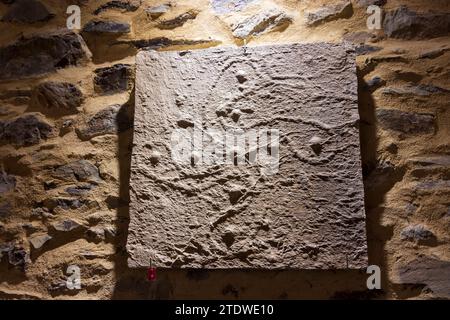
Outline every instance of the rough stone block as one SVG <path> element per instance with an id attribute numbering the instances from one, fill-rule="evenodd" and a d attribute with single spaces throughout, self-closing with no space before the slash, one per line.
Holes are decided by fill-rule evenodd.
<path id="1" fill-rule="evenodd" d="M 91 54 L 82 37 L 76 33 L 64 31 L 60 31 L 53 33 L 41 34 L 27 38 L 21 38 L 16 42 L 8 46 L 0 48 L 0 80 L 4 80 L 19 79 L 38 76 L 64 68 L 79 65 L 91 58 Z"/>
<path id="2" fill-rule="evenodd" d="M 210 0 L 211 6 L 212 6 L 214 11 L 218 14 L 225 14 L 233 12 L 237 12 L 243 10 L 250 3 L 256 1 L 254 0 Z"/>
<path id="3" fill-rule="evenodd" d="M 196 10 L 190 10 L 172 19 L 164 20 L 160 21 L 157 25 L 158 29 L 168 30 L 177 28 L 183 26 L 187 21 L 192 20 L 196 18 L 199 12 Z"/>
<path id="4" fill-rule="evenodd" d="M 52 18 L 55 14 L 50 13 L 43 3 L 33 0 L 19 0 L 21 1 L 16 1 L 6 13 L 1 20 L 3 22 L 28 23 L 33 23 L 47 21 Z"/>
<path id="5" fill-rule="evenodd" d="M 238 38 L 245 39 L 251 36 L 256 36 L 268 32 L 277 30 L 281 30 L 289 25 L 292 21 L 292 17 L 287 14 L 283 11 L 279 9 L 274 7 L 258 13 L 250 17 L 244 19 L 235 23 L 231 26 L 234 36 Z"/>
<path id="6" fill-rule="evenodd" d="M 353 9 L 351 1 L 345 1 L 337 4 L 332 5 L 328 6 L 324 6 L 315 11 L 307 12 L 306 17 L 306 22 L 308 26 L 315 26 L 325 22 L 331 21 L 343 18 L 350 18 L 353 14 Z"/>
<path id="7" fill-rule="evenodd" d="M 428 292 L 429 292 L 436 298 L 441 298 L 450 299 L 450 261 L 440 260 L 434 256 L 420 256 L 419 258 L 404 264 L 397 267 L 396 277 L 395 282 L 402 284 L 408 284 L 425 285 Z"/>
<path id="8" fill-rule="evenodd" d="M 79 112 L 79 109 L 84 99 L 82 92 L 76 85 L 65 82 L 57 82 L 49 81 L 37 85 L 33 90 L 31 98 L 31 104 L 33 109 L 36 109 L 50 115 L 59 115 L 74 114 Z"/>
<path id="9" fill-rule="evenodd" d="M 133 73 L 132 66 L 127 64 L 116 64 L 109 67 L 99 68 L 95 70 L 94 88 L 97 93 L 105 95 L 112 94 L 128 90 L 132 88 L 132 83 L 131 79 Z"/>
<path id="10" fill-rule="evenodd" d="M 106 11 L 113 9 L 118 9 L 123 11 L 121 12 L 133 12 L 137 10 L 140 6 L 141 4 L 141 0 L 134 0 L 126 1 L 116 0 L 112 0 L 98 7 L 93 13 L 94 15 L 98 15 L 103 12 Z"/>
<path id="11" fill-rule="evenodd" d="M 51 136 L 53 131 L 52 126 L 43 119 L 39 113 L 29 113 L 10 120 L 0 121 L 0 144 L 7 143 L 19 146 L 29 146 L 37 144 Z"/>
<path id="12" fill-rule="evenodd" d="M 165 268 L 241 268 L 264 269 L 331 269 L 364 268 L 367 264 L 365 221 L 358 127 L 357 84 L 354 48 L 346 44 L 317 43 L 239 48 L 218 48 L 194 51 L 174 52 L 142 51 L 137 57 L 136 99 L 134 145 L 132 154 L 130 221 L 127 247 L 130 267 L 146 267 L 150 265 Z"/>
<path id="13" fill-rule="evenodd" d="M 84 141 L 89 140 L 95 137 L 108 134 L 114 134 L 122 132 L 126 130 L 130 127 L 130 123 L 129 119 L 121 105 L 112 105 L 100 111 L 90 118 L 85 125 L 80 127 L 76 131 L 80 139 Z"/>
<path id="14" fill-rule="evenodd" d="M 98 33 L 102 34 L 107 33 L 114 34 L 129 33 L 130 31 L 130 27 L 129 23 L 124 22 L 106 21 L 105 21 L 94 20 L 89 22 L 84 26 L 83 30 L 84 32 L 93 33 Z"/>
<path id="15" fill-rule="evenodd" d="M 450 14 L 446 12 L 431 12 L 419 13 L 411 10 L 406 6 L 403 5 L 394 10 L 387 12 L 383 20 L 383 30 L 389 38 L 406 39 L 425 39 L 446 36 L 450 33 Z"/>
<path id="16" fill-rule="evenodd" d="M 435 116 L 432 114 L 417 113 L 409 112 L 405 112 L 400 110 L 392 109 L 378 109 L 376 112 L 377 120 L 381 128 L 405 134 L 421 134 L 434 133 L 435 129 Z"/>

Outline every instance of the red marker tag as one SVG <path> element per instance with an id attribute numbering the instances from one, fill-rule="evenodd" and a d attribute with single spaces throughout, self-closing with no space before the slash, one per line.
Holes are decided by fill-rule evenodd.
<path id="1" fill-rule="evenodd" d="M 148 270 L 147 277 L 148 281 L 152 281 L 156 280 L 156 268 L 152 267 L 151 266 Z"/>

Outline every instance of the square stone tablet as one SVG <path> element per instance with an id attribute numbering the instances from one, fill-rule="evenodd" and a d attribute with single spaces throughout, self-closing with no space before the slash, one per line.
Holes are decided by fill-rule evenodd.
<path id="1" fill-rule="evenodd" d="M 358 124 L 357 83 L 354 49 L 346 44 L 317 43 L 231 48 L 216 48 L 204 50 L 177 52 L 140 51 L 137 58 L 135 127 L 130 186 L 131 190 L 130 222 L 127 247 L 130 267 L 143 267 L 182 268 L 323 269 L 351 269 L 367 267 L 367 252 Z"/>

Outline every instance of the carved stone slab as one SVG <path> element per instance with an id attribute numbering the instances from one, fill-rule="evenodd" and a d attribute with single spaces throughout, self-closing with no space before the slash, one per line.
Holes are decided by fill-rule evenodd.
<path id="1" fill-rule="evenodd" d="M 182 52 L 140 52 L 137 57 L 135 127 L 131 174 L 131 200 L 129 232 L 127 247 L 130 267 L 141 267 L 186 268 L 321 269 L 364 268 L 367 264 L 367 253 L 358 124 L 356 67 L 354 49 L 344 44 L 317 43 L 235 48 L 219 48 Z"/>

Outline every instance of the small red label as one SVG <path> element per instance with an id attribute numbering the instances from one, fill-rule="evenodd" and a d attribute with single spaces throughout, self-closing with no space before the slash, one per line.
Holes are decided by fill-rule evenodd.
<path id="1" fill-rule="evenodd" d="M 156 280 L 156 268 L 152 268 L 154 267 L 148 269 L 147 277 L 149 281 L 153 281 Z"/>

